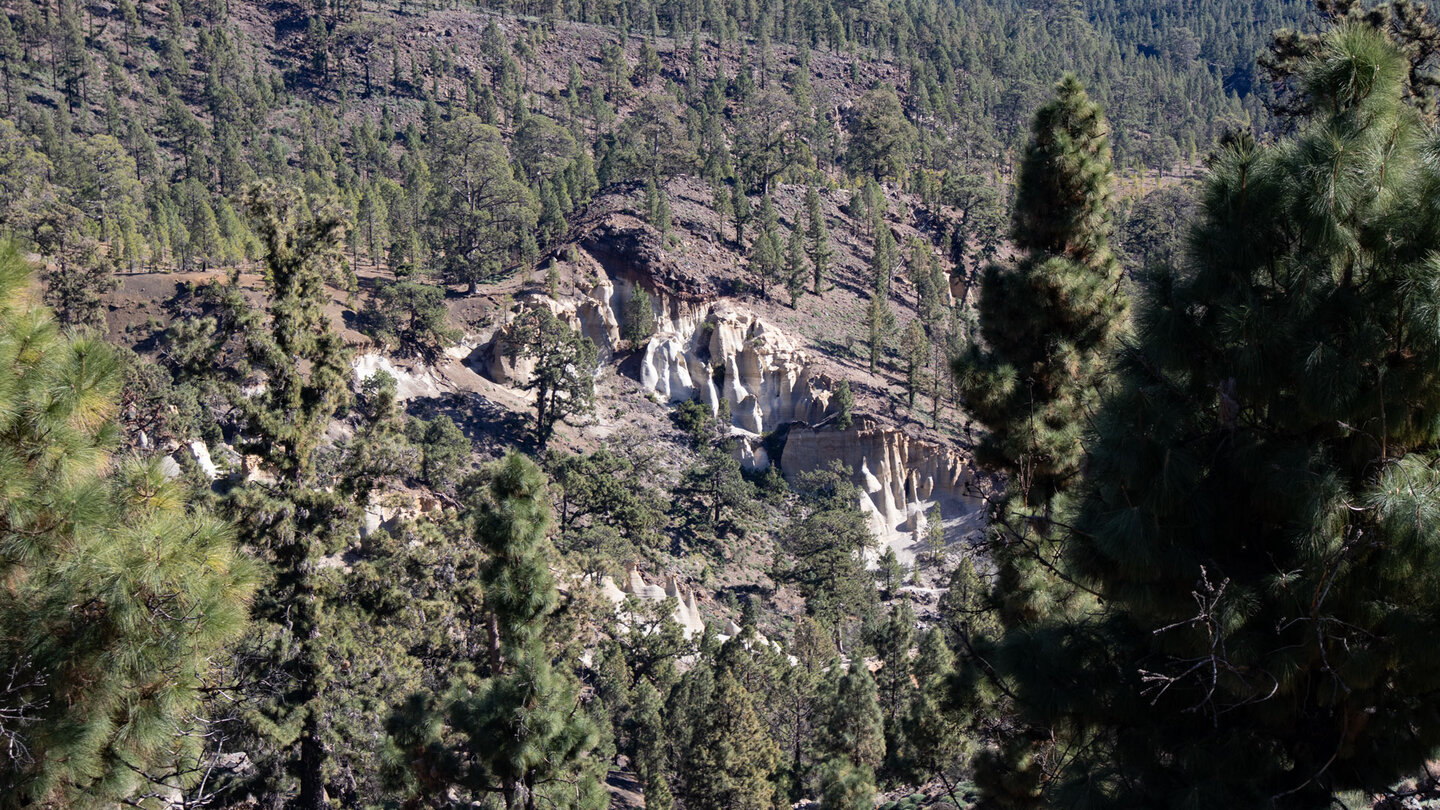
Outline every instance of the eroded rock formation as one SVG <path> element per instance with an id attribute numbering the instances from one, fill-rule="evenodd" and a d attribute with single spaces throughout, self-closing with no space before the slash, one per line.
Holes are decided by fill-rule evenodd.
<path id="1" fill-rule="evenodd" d="M 822 468 L 837 460 L 850 468 L 861 491 L 860 505 L 881 545 L 894 548 L 902 561 L 910 561 L 921 549 L 931 511 L 938 507 L 947 542 L 956 542 L 982 526 L 981 492 L 972 466 L 966 458 L 952 450 L 914 437 L 862 414 L 848 430 L 791 425 L 780 461 L 781 470 L 787 477 Z"/>
<path id="2" fill-rule="evenodd" d="M 727 402 L 733 426 L 756 436 L 793 421 L 817 424 L 828 413 L 832 384 L 828 378 L 814 373 L 808 354 L 795 346 L 786 334 L 748 311 L 727 302 L 693 305 L 662 299 L 655 335 L 647 343 L 641 367 L 641 384 L 672 402 L 694 399 L 709 405 L 713 414 L 719 412 L 721 401 Z"/>
<path id="3" fill-rule="evenodd" d="M 648 291 L 656 322 L 655 332 L 639 350 L 638 376 L 642 386 L 668 402 L 700 401 L 717 417 L 727 405 L 738 458 L 747 470 L 763 469 L 772 462 L 762 436 L 783 426 L 788 430 L 779 465 L 786 476 L 823 468 L 835 459 L 850 467 L 862 492 L 861 505 L 882 545 L 894 548 L 903 561 L 913 560 L 926 530 L 927 513 L 939 506 L 947 541 L 956 542 L 980 526 L 980 493 L 974 490 L 974 473 L 967 460 L 954 450 L 910 435 L 874 418 L 860 416 L 848 430 L 834 428 L 830 404 L 835 381 L 820 371 L 808 353 L 778 328 L 729 300 L 707 301 L 674 292 L 661 283 Z M 478 348 L 470 360 L 489 378 L 508 387 L 524 383 L 532 366 L 507 349 L 507 330 L 522 311 L 545 306 L 594 341 L 603 361 L 630 347 L 621 340 L 620 319 L 639 282 L 633 275 L 608 276 L 596 261 L 591 263 L 599 279 L 585 292 L 557 298 L 535 293 L 518 301 L 489 342 Z"/>
<path id="4" fill-rule="evenodd" d="M 626 575 L 623 579 L 623 587 L 617 585 L 611 577 L 605 576 L 600 580 L 599 587 L 602 594 L 618 608 L 626 598 L 631 596 L 644 601 L 661 602 L 668 598 L 676 599 L 676 607 L 672 616 L 688 639 L 703 634 L 705 626 L 697 605 L 694 592 L 682 587 L 673 576 L 666 577 L 664 586 L 646 583 L 638 569 L 632 564 L 627 567 Z"/>

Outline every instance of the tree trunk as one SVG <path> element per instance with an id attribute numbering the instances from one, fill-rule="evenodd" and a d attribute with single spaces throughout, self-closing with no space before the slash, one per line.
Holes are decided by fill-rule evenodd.
<path id="1" fill-rule="evenodd" d="M 502 662 L 500 636 L 498 618 L 495 614 L 491 613 L 488 620 L 489 651 L 493 677 L 501 672 Z"/>
<path id="2" fill-rule="evenodd" d="M 325 754 L 317 717 L 313 706 L 306 720 L 300 743 L 300 792 L 295 804 L 296 810 L 323 810 L 327 805 L 323 779 L 323 769 Z"/>

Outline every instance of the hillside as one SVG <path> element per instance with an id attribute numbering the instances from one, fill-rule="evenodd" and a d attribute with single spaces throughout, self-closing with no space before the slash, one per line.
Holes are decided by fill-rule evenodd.
<path id="1" fill-rule="evenodd" d="M 1440 794 L 1424 763 L 1440 759 L 1435 666 L 1440 366 L 1436 133 L 1440 31 L 1420 5 L 1295 0 L 670 0 L 582 1 L 0 0 L 0 810 L 104 807 L 761 810 L 1407 807 Z"/>

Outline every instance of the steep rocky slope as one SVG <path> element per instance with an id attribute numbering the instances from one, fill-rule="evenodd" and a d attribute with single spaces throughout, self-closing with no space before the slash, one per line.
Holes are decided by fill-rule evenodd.
<path id="1" fill-rule="evenodd" d="M 958 411 L 944 433 L 924 426 L 917 415 L 896 404 L 901 397 L 898 371 L 886 363 L 872 376 L 844 340 L 825 340 L 825 336 L 861 325 L 827 322 L 825 312 L 863 307 L 864 245 L 856 225 L 836 205 L 829 214 L 838 256 L 833 290 L 820 298 L 806 297 L 796 309 L 747 292 L 746 274 L 717 232 L 721 228 L 700 204 L 701 189 L 675 182 L 670 189 L 676 200 L 678 244 L 667 249 L 658 232 L 622 212 L 623 200 L 607 201 L 616 208 L 575 239 L 574 251 L 560 251 L 565 288 L 553 296 L 539 284 L 525 284 L 510 292 L 515 301 L 477 341 L 465 364 L 495 384 L 514 393 L 530 374 L 530 364 L 507 350 L 508 326 L 528 307 L 547 307 L 597 344 L 602 374 L 628 377 L 660 403 L 702 402 L 714 417 L 727 411 L 741 465 L 754 472 L 776 463 L 787 479 L 839 462 L 851 469 L 873 532 L 905 562 L 913 560 L 933 507 L 939 507 L 948 541 L 958 542 L 979 528 L 981 497 L 991 484 L 976 471 L 965 447 L 954 438 L 964 429 Z M 621 339 L 621 320 L 636 289 L 647 291 L 657 324 L 653 336 L 636 347 Z M 858 395 L 854 424 L 842 429 L 837 424 L 833 393 L 839 380 L 847 378 Z M 895 224 L 896 232 L 924 237 L 928 234 L 908 213 Z M 796 188 L 782 188 L 777 196 L 794 213 Z"/>

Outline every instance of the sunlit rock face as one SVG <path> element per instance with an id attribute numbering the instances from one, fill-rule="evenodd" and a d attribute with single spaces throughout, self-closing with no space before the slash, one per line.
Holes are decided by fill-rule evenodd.
<path id="1" fill-rule="evenodd" d="M 837 460 L 851 469 L 856 484 L 861 490 L 860 503 L 880 544 L 877 552 L 887 546 L 894 549 L 903 562 L 911 561 L 924 543 L 929 512 L 938 506 L 947 542 L 957 542 L 982 526 L 983 502 L 973 467 L 966 458 L 947 448 L 913 437 L 862 415 L 846 430 L 791 425 L 780 461 L 781 470 L 790 480 L 802 473 L 822 469 Z"/>
<path id="2" fill-rule="evenodd" d="M 466 361 L 491 380 L 502 385 L 517 387 L 527 382 L 533 372 L 535 360 L 516 356 L 514 342 L 510 339 L 516 320 L 524 313 L 535 308 L 546 308 L 570 327 L 591 339 L 597 348 L 599 361 L 603 364 L 614 356 L 621 343 L 620 328 L 617 313 L 615 285 L 608 277 L 602 276 L 589 291 L 554 298 L 543 294 L 533 294 L 520 299 L 503 317 L 492 338 L 477 348 Z"/>
<path id="3" fill-rule="evenodd" d="M 858 415 L 854 425 L 844 430 L 834 427 L 831 400 L 836 381 L 818 371 L 809 354 L 780 329 L 730 301 L 690 300 L 657 289 L 649 295 L 656 321 L 655 333 L 639 348 L 622 342 L 620 322 L 638 282 L 626 277 L 602 276 L 588 291 L 557 298 L 536 294 L 518 301 L 490 342 L 476 350 L 471 361 L 489 378 L 508 387 L 524 384 L 533 369 L 533 361 L 516 358 L 506 343 L 511 323 L 528 308 L 546 307 L 595 342 L 602 362 L 632 348 L 639 352 L 638 376 L 642 387 L 668 402 L 699 401 L 718 417 L 726 405 L 736 440 L 735 455 L 745 469 L 758 472 L 775 462 L 764 445 L 763 436 L 784 427 L 785 439 L 779 462 L 786 478 L 827 467 L 836 459 L 849 468 L 861 493 L 860 503 L 880 544 L 875 553 L 888 546 L 905 562 L 913 560 L 924 541 L 930 512 L 938 506 L 948 542 L 957 542 L 981 527 L 981 500 L 969 461 L 952 449 L 913 437 L 872 417 Z"/>
<path id="4" fill-rule="evenodd" d="M 810 360 L 783 332 L 748 311 L 725 302 L 698 305 L 657 297 L 657 331 L 645 347 L 640 373 L 642 385 L 670 401 L 698 400 L 710 406 L 713 415 L 719 413 L 721 401 L 728 404 L 733 426 L 756 436 L 793 421 L 817 422 L 823 419 L 829 407 L 831 382 L 827 378 L 812 376 Z"/>
<path id="5" fill-rule="evenodd" d="M 673 575 L 665 577 L 664 585 L 647 583 L 638 569 L 632 564 L 627 566 L 622 585 L 617 585 L 609 575 L 600 578 L 599 590 L 618 609 L 627 597 L 634 597 L 643 601 L 662 602 L 669 597 L 675 599 L 675 607 L 672 617 L 680 627 L 688 639 L 703 634 L 705 626 L 697 604 L 695 592 L 681 585 Z"/>
<path id="6" fill-rule="evenodd" d="M 727 303 L 695 303 L 657 293 L 650 296 L 656 319 L 656 332 L 643 346 L 639 374 L 642 385 L 672 403 L 695 399 L 710 406 L 712 414 L 718 414 L 722 400 L 728 404 L 733 426 L 756 436 L 793 421 L 819 422 L 827 413 L 833 383 L 822 375 L 812 375 L 808 354 L 796 347 L 787 335 L 750 312 Z M 533 371 L 533 360 L 516 357 L 509 337 L 516 319 L 530 308 L 545 307 L 595 343 L 602 364 L 622 348 L 620 319 L 635 289 L 634 282 L 603 277 L 587 292 L 555 298 L 534 294 L 518 301 L 490 341 L 476 350 L 472 362 L 492 381 L 509 386 L 523 385 Z"/>

